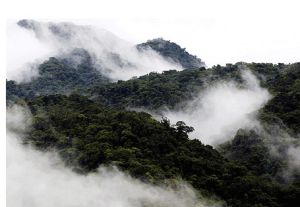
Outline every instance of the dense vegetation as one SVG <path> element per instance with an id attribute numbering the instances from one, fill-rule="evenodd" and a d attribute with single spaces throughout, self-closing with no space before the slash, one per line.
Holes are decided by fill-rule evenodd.
<path id="1" fill-rule="evenodd" d="M 52 93 L 69 94 L 77 90 L 80 90 L 96 83 L 98 84 L 108 82 L 108 79 L 104 77 L 101 73 L 92 66 L 91 59 L 90 55 L 84 50 L 80 49 L 75 49 L 68 57 L 62 58 L 56 58 L 52 57 L 47 61 L 41 64 L 38 68 L 39 76 L 31 81 L 27 83 L 18 84 L 14 81 L 10 80 L 6 82 L 6 86 L 7 100 L 9 101 L 14 100 L 18 98 L 33 97 L 42 94 L 54 94 Z M 78 64 L 73 63 L 75 58 L 77 60 Z"/>
<path id="2" fill-rule="evenodd" d="M 145 43 L 143 43 L 136 46 L 140 50 L 150 48 L 157 52 L 164 57 L 170 59 L 175 62 L 180 64 L 183 68 L 189 69 L 194 68 L 199 68 L 205 66 L 205 64 L 201 59 L 196 57 L 196 56 L 190 54 L 184 49 L 186 48 L 181 48 L 180 46 L 173 42 L 165 40 L 161 38 L 155 38 L 157 39 L 149 40 Z"/>
<path id="3" fill-rule="evenodd" d="M 226 159 L 217 151 L 210 146 L 203 145 L 199 140 L 189 140 L 187 134 L 194 129 L 179 121 L 172 127 L 166 118 L 160 122 L 156 121 L 148 113 L 118 110 L 100 105 L 84 97 L 77 95 L 72 95 L 68 97 L 60 95 L 40 96 L 32 100 L 26 100 L 33 115 L 33 130 L 29 132 L 24 142 L 33 144 L 40 150 L 55 149 L 61 154 L 67 165 L 73 166 L 78 171 L 83 173 L 93 171 L 100 165 L 108 165 L 113 164 L 135 176 L 147 182 L 168 182 L 172 179 L 180 177 L 189 182 L 205 196 L 216 195 L 223 199 L 231 206 L 296 206 L 300 191 L 294 186 L 288 188 L 282 187 L 273 182 L 271 178 L 257 176 L 242 165 Z"/>
<path id="4" fill-rule="evenodd" d="M 300 132 L 300 73 L 300 63 L 292 65 L 285 70 L 282 74 L 277 76 L 277 78 L 269 81 L 268 83 L 270 91 L 273 92 L 274 96 L 270 101 L 264 108 L 264 113 L 273 114 L 280 118 L 286 126 L 287 126 L 291 129 L 298 135 Z"/>
<path id="5" fill-rule="evenodd" d="M 180 177 L 189 182 L 204 195 L 217 195 L 231 206 L 298 206 L 300 190 L 299 173 L 292 182 L 287 183 L 278 175 L 288 166 L 284 161 L 285 145 L 281 150 L 283 156 L 278 158 L 271 155 L 267 145 L 271 135 L 276 136 L 276 131 L 271 133 L 259 133 L 255 130 L 240 129 L 231 141 L 220 146 L 217 151 L 211 147 L 203 145 L 200 141 L 188 139 L 188 132 L 193 130 L 181 121 L 172 127 L 166 118 L 159 122 L 154 120 L 149 114 L 126 111 L 126 107 L 145 108 L 149 110 L 159 110 L 164 107 L 173 108 L 179 107 L 201 90 L 220 80 L 234 80 L 244 86 L 240 71 L 247 68 L 260 79 L 261 85 L 269 90 L 273 97 L 259 112 L 259 119 L 267 131 L 269 125 L 276 125 L 283 129 L 291 136 L 296 138 L 300 131 L 300 63 L 286 64 L 237 63 L 224 66 L 218 65 L 208 69 L 204 68 L 201 60 L 191 56 L 176 44 L 159 39 L 138 45 L 139 49 L 149 47 L 190 69 L 179 71 L 165 71 L 161 74 L 152 73 L 126 81 L 111 82 L 93 66 L 90 55 L 84 50 L 76 49 L 69 56 L 49 59 L 39 66 L 39 76 L 30 82 L 19 84 L 11 80 L 6 81 L 7 102 L 25 99 L 34 117 L 33 129 L 24 141 L 33 145 L 42 150 L 57 149 L 67 164 L 80 173 L 85 173 L 96 170 L 99 165 L 115 165 L 135 176 L 148 182 L 169 182 L 173 179 Z M 80 95 L 63 96 L 58 94 L 68 95 L 75 92 Z M 75 59 L 80 60 L 77 65 Z"/>
<path id="6" fill-rule="evenodd" d="M 258 175 L 268 175 L 280 179 L 280 176 L 278 174 L 282 167 L 287 167 L 285 166 L 280 166 L 283 165 L 282 160 L 278 158 L 276 159 L 270 155 L 270 151 L 264 142 L 267 141 L 263 137 L 254 130 L 250 130 L 240 129 L 236 134 L 232 141 L 230 141 L 219 146 L 219 151 L 231 160 L 235 160 L 245 165 L 254 172 Z"/>

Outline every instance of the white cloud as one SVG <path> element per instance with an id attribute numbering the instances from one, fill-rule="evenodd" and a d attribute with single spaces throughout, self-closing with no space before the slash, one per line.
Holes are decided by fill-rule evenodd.
<path id="1" fill-rule="evenodd" d="M 49 44 L 42 42 L 36 39 L 32 31 L 25 30 L 24 28 L 19 27 L 14 23 L 11 22 L 7 24 L 7 64 L 6 75 L 9 80 L 15 80 L 18 82 L 27 82 L 31 80 L 31 78 L 38 76 L 37 65 L 41 63 L 44 59 L 52 55 L 55 50 Z"/>
<path id="2" fill-rule="evenodd" d="M 104 74 L 113 80 L 127 80 L 134 76 L 140 76 L 153 71 L 157 72 L 161 72 L 165 70 L 176 69 L 183 69 L 180 65 L 170 60 L 165 59 L 156 52 L 150 49 L 138 51 L 134 44 L 119 38 L 110 32 L 95 26 L 77 25 L 70 23 L 53 23 L 28 21 L 35 29 L 28 31 L 23 28 L 16 28 L 12 26 L 13 30 L 8 30 L 9 49 L 8 54 L 8 78 L 16 80 L 25 81 L 38 75 L 37 69 L 31 71 L 31 67 L 28 67 L 28 63 L 43 58 L 45 61 L 50 55 L 60 57 L 71 52 L 77 48 L 81 48 L 87 50 L 91 56 L 94 66 Z"/>
<path id="3" fill-rule="evenodd" d="M 203 143 L 208 144 L 215 145 L 232 139 L 238 129 L 252 127 L 259 124 L 258 123 L 255 117 L 255 112 L 261 108 L 270 98 L 270 95 L 267 90 L 260 87 L 259 82 L 253 74 L 248 71 L 243 71 L 242 76 L 245 82 L 245 86 L 241 87 L 233 81 L 227 82 L 222 81 L 209 86 L 208 88 L 201 92 L 199 94 L 195 99 L 189 102 L 182 110 L 174 111 L 169 110 L 161 113 L 175 123 L 180 120 L 185 122 L 188 126 L 193 126 L 196 130 L 189 136 L 200 139 Z"/>
<path id="4" fill-rule="evenodd" d="M 138 43 L 160 36 L 178 43 L 204 60 L 208 66 L 242 61 L 251 62 L 294 62 L 299 61 L 300 42 L 299 38 L 300 34 L 299 23 L 300 15 L 298 11 L 299 5 L 299 0 L 251 0 L 246 1 L 234 0 L 188 0 L 187 2 L 166 0 L 162 2 L 157 0 L 146 3 L 135 0 L 125 2 L 118 0 L 104 1 L 79 2 L 73 3 L 70 11 L 68 2 L 62 2 L 57 0 L 38 2 L 31 0 L 23 2 L 12 0 L 6 2 L 6 8 L 3 12 L 8 18 L 24 18 L 51 19 L 55 18 L 78 22 L 91 22 L 111 31 L 132 42 Z"/>

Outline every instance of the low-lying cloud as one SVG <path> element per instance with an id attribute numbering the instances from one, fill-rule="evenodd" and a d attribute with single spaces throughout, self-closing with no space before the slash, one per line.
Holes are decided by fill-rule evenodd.
<path id="1" fill-rule="evenodd" d="M 18 82 L 29 82 L 33 78 L 38 77 L 38 72 L 37 67 L 42 61 L 55 54 L 55 49 L 51 45 L 44 42 L 40 41 L 35 37 L 33 32 L 20 27 L 14 22 L 7 22 L 7 66 L 6 75 L 8 80 L 14 80 Z"/>
<path id="2" fill-rule="evenodd" d="M 12 79 L 21 82 L 27 81 L 31 78 L 37 76 L 37 70 L 29 67 L 29 64 L 41 59 L 45 60 L 51 56 L 62 57 L 69 54 L 75 49 L 84 49 L 91 55 L 93 66 L 106 76 L 113 80 L 127 80 L 135 76 L 140 76 L 152 72 L 161 72 L 165 70 L 176 69 L 180 70 L 183 67 L 169 59 L 166 59 L 150 48 L 140 51 L 132 44 L 124 40 L 119 38 L 110 32 L 95 26 L 88 26 L 78 25 L 71 23 L 62 23 L 40 22 L 29 20 L 23 20 L 8 26 L 8 68 L 7 75 L 8 79 Z M 25 72 L 27 77 L 22 76 Z"/>
<path id="3" fill-rule="evenodd" d="M 300 135 L 292 135 L 283 123 L 268 123 L 262 122 L 257 118 L 258 112 L 272 97 L 268 90 L 261 87 L 258 79 L 248 70 L 241 70 L 241 76 L 243 80 L 243 85 L 234 81 L 220 81 L 208 86 L 205 90 L 201 91 L 193 100 L 189 101 L 179 110 L 165 110 L 160 113 L 169 119 L 174 124 L 178 121 L 183 121 L 188 125 L 194 127 L 195 131 L 190 134 L 190 137 L 200 139 L 203 143 L 215 146 L 233 139 L 236 133 L 240 129 L 254 130 L 262 139 L 264 144 L 269 150 L 265 153 L 270 155 L 270 158 L 280 162 L 282 167 L 277 171 L 277 176 L 283 178 L 288 182 L 293 181 L 294 177 L 300 174 Z"/>
<path id="4" fill-rule="evenodd" d="M 183 109 L 174 111 L 168 110 L 161 113 L 168 118 L 173 124 L 180 120 L 185 122 L 186 124 L 194 127 L 195 131 L 191 133 L 191 137 L 199 139 L 205 144 L 216 145 L 229 140 L 233 138 L 236 132 L 240 128 L 251 128 L 259 124 L 256 118 L 256 112 L 267 103 L 271 96 L 268 91 L 260 86 L 259 81 L 249 70 L 243 70 L 242 75 L 244 82 L 242 86 L 233 81 L 221 81 L 210 86 L 206 89 L 198 94 L 192 101 L 189 101 Z"/>
<path id="5" fill-rule="evenodd" d="M 25 109 L 16 105 L 7 109 L 7 206 L 12 207 L 51 207 L 55 206 L 60 207 L 73 207 L 77 206 L 102 207 L 119 207 L 170 206 L 179 207 L 184 206 L 188 207 L 197 206 L 210 206 L 199 200 L 194 191 L 191 187 L 184 183 L 179 184 L 176 190 L 172 188 L 164 186 L 157 186 L 144 183 L 125 174 L 116 169 L 111 169 L 103 167 L 99 168 L 98 172 L 86 175 L 79 175 L 64 166 L 56 153 L 52 152 L 43 152 L 37 151 L 29 146 L 25 146 L 21 144 L 22 137 L 25 132 L 30 129 L 30 113 Z"/>
<path id="6" fill-rule="evenodd" d="M 255 130 L 264 140 L 265 146 L 267 146 L 269 150 L 271 157 L 281 162 L 283 169 L 280 169 L 277 173 L 278 176 L 282 177 L 285 181 L 289 182 L 293 181 L 296 175 L 300 176 L 300 135 L 296 135 L 292 136 L 287 130 L 286 128 L 278 124 L 265 124 Z"/>

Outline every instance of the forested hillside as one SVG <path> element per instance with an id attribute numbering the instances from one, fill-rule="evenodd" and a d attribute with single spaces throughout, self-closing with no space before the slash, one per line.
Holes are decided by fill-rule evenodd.
<path id="1" fill-rule="evenodd" d="M 192 55 L 175 43 L 158 38 L 135 46 L 134 52 L 128 55 L 111 50 L 102 39 L 98 39 L 103 47 L 107 46 L 100 56 L 95 57 L 97 50 L 90 50 L 82 48 L 73 48 L 59 56 L 51 57 L 37 67 L 38 76 L 26 82 L 17 82 L 13 80 L 6 80 L 6 105 L 19 104 L 28 107 L 32 115 L 32 126 L 25 136 L 23 143 L 37 148 L 42 151 L 55 150 L 60 154 L 66 165 L 79 174 L 85 174 L 97 171 L 100 166 L 115 166 L 144 182 L 157 184 L 164 183 L 172 184 L 181 179 L 192 185 L 199 195 L 223 201 L 229 206 L 240 207 L 255 206 L 290 207 L 300 205 L 300 180 L 299 159 L 291 159 L 291 151 L 297 157 L 300 144 L 300 63 L 287 64 L 255 63 L 240 62 L 235 64 L 218 65 L 205 69 L 205 63 L 199 58 Z M 239 89 L 247 89 L 247 82 L 242 76 L 243 70 L 252 73 L 261 87 L 270 93 L 270 99 L 256 111 L 251 111 L 255 116 L 256 125 L 234 131 L 235 135 L 219 145 L 214 147 L 201 143 L 201 137 L 190 138 L 189 134 L 193 131 L 195 126 L 187 126 L 181 119 L 172 125 L 168 118 L 155 119 L 148 113 L 159 114 L 165 109 L 178 110 L 183 108 L 200 93 L 219 83 L 229 82 Z M 160 64 L 166 59 L 182 66 L 183 70 L 175 70 L 168 68 L 162 72 L 153 72 L 137 77 L 131 75 L 131 79 L 115 80 L 111 74 L 125 74 L 138 69 L 139 62 L 133 62 L 134 58 L 127 61 L 125 57 L 136 56 L 142 60 L 149 58 L 148 49 L 155 58 Z M 89 36 L 90 29 L 83 27 L 75 27 L 69 24 L 52 24 L 45 25 L 56 42 L 63 45 L 65 41 L 71 44 L 76 33 L 82 31 Z M 23 20 L 19 22 L 20 26 L 39 34 L 42 24 L 34 21 Z M 214 123 L 209 127 L 214 131 Z M 114 42 L 117 38 L 113 37 L 110 41 Z M 232 107 L 236 107 L 233 102 Z"/>
<path id="2" fill-rule="evenodd" d="M 10 100 L 14 97 L 26 97 L 35 95 L 56 93 L 69 94 L 75 91 L 91 96 L 91 98 L 102 103 L 114 106 L 131 107 L 144 107 L 150 109 L 157 109 L 164 106 L 172 108 L 180 103 L 193 97 L 194 93 L 201 91 L 213 82 L 221 80 L 234 80 L 241 81 L 240 71 L 247 67 L 260 78 L 262 86 L 268 88 L 274 96 L 271 101 L 267 104 L 263 110 L 265 114 L 274 115 L 282 120 L 286 125 L 297 133 L 299 133 L 299 127 L 300 119 L 299 88 L 300 64 L 285 65 L 281 64 L 276 65 L 268 64 L 242 64 L 228 65 L 224 67 L 218 66 L 211 69 L 193 69 L 181 71 L 166 71 L 161 74 L 154 73 L 127 81 L 119 81 L 116 83 L 108 83 L 108 79 L 102 76 L 97 70 L 92 68 L 87 61 L 79 65 L 77 69 L 70 67 L 62 61 L 52 58 L 39 67 L 40 77 L 29 83 L 23 84 L 17 84 L 12 81 L 7 81 L 7 99 Z"/>
<path id="3" fill-rule="evenodd" d="M 32 144 L 41 150 L 57 149 L 67 164 L 79 172 L 84 173 L 96 170 L 100 165 L 115 165 L 128 172 L 132 175 L 145 181 L 154 183 L 165 182 L 172 182 L 172 179 L 182 178 L 190 183 L 204 195 L 209 196 L 216 195 L 227 202 L 229 206 L 292 206 L 296 201 L 299 192 L 293 190 L 296 186 L 284 187 L 277 184 L 270 178 L 257 176 L 244 165 L 226 159 L 218 152 L 210 146 L 204 145 L 199 140 L 190 140 L 187 134 L 194 129 L 179 121 L 172 127 L 166 118 L 159 122 L 155 120 L 148 114 L 141 112 L 132 112 L 114 109 L 100 105 L 82 96 L 72 95 L 68 97 L 60 95 L 48 95 L 25 101 L 33 115 L 33 128 L 28 134 L 24 142 L 28 144 Z"/>
<path id="4" fill-rule="evenodd" d="M 180 46 L 173 42 L 165 40 L 161 38 L 156 38 L 158 39 L 149 40 L 145 43 L 143 43 L 136 46 L 140 50 L 150 48 L 157 52 L 164 57 L 168 58 L 179 64 L 184 68 L 188 69 L 195 68 L 199 68 L 205 66 L 205 64 L 201 59 L 189 54 L 185 49 L 186 48 L 181 48 Z"/>
<path id="5" fill-rule="evenodd" d="M 71 52 L 68 57 L 60 58 L 51 57 L 49 60 L 41 64 L 38 68 L 39 76 L 28 83 L 17 84 L 15 81 L 9 80 L 6 85 L 7 91 L 7 100 L 13 100 L 17 98 L 33 97 L 40 94 L 52 94 L 54 93 L 69 94 L 77 90 L 88 87 L 94 84 L 96 84 L 108 82 L 108 78 L 104 77 L 101 73 L 92 66 L 92 62 L 90 55 L 86 51 L 81 49 L 78 49 Z M 72 60 L 80 58 L 79 64 L 75 64 Z"/>

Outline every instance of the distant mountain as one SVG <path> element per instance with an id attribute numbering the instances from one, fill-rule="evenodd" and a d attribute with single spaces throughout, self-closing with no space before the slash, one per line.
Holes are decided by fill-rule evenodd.
<path id="1" fill-rule="evenodd" d="M 195 56 L 191 55 L 175 43 L 158 38 L 139 45 L 129 45 L 113 34 L 105 30 L 95 31 L 89 26 L 84 26 L 66 22 L 67 23 L 42 22 L 24 19 L 17 22 L 17 25 L 25 29 L 32 31 L 36 38 L 40 41 L 52 44 L 57 50 L 53 57 L 50 57 L 37 67 L 38 75 L 29 82 L 19 84 L 12 80 L 7 80 L 7 100 L 10 101 L 19 98 L 31 97 L 56 93 L 63 94 L 69 94 L 76 91 L 82 94 L 90 88 L 118 80 L 130 79 L 136 75 L 144 75 L 153 71 L 167 71 L 171 69 L 178 69 L 182 67 L 190 69 L 195 68 L 202 68 L 205 64 L 200 59 Z M 172 68 L 177 65 L 179 68 Z M 175 100 L 174 104 L 179 102 Z"/>
<path id="2" fill-rule="evenodd" d="M 166 53 L 162 53 L 149 47 L 142 50 L 135 45 L 120 38 L 108 31 L 94 26 L 82 25 L 78 25 L 71 23 L 67 23 L 41 22 L 33 20 L 20 20 L 17 24 L 24 29 L 32 31 L 35 36 L 33 38 L 52 46 L 54 52 L 52 52 L 53 56 L 58 57 L 69 54 L 71 52 L 75 49 L 83 49 L 88 52 L 93 62 L 94 67 L 104 75 L 112 80 L 127 80 L 135 76 L 141 76 L 153 71 L 161 72 L 165 70 L 169 70 L 173 69 L 180 70 L 185 66 L 192 67 L 197 67 L 202 66 L 199 61 L 183 51 L 180 47 L 173 47 L 177 44 L 173 44 L 172 47 L 166 47 L 171 55 Z M 170 50 L 174 50 L 172 54 Z"/>
<path id="3" fill-rule="evenodd" d="M 157 39 L 149 40 L 145 43 L 143 43 L 136 46 L 140 50 L 150 48 L 154 50 L 164 57 L 172 60 L 175 62 L 180 64 L 184 69 L 197 68 L 204 67 L 205 63 L 199 58 L 193 55 L 189 54 L 186 50 L 175 43 L 161 38 L 155 38 Z"/>
<path id="4" fill-rule="evenodd" d="M 24 19 L 17 22 L 17 25 L 23 28 L 30 30 L 34 32 L 38 39 L 46 38 L 50 38 L 45 36 L 50 34 L 53 35 L 51 38 L 56 37 L 54 38 L 59 38 L 62 40 L 70 40 L 77 35 L 78 35 L 76 32 L 81 30 L 87 32 L 91 29 L 87 26 L 81 26 L 68 22 L 59 23 L 49 22 L 41 22 L 34 20 Z"/>

